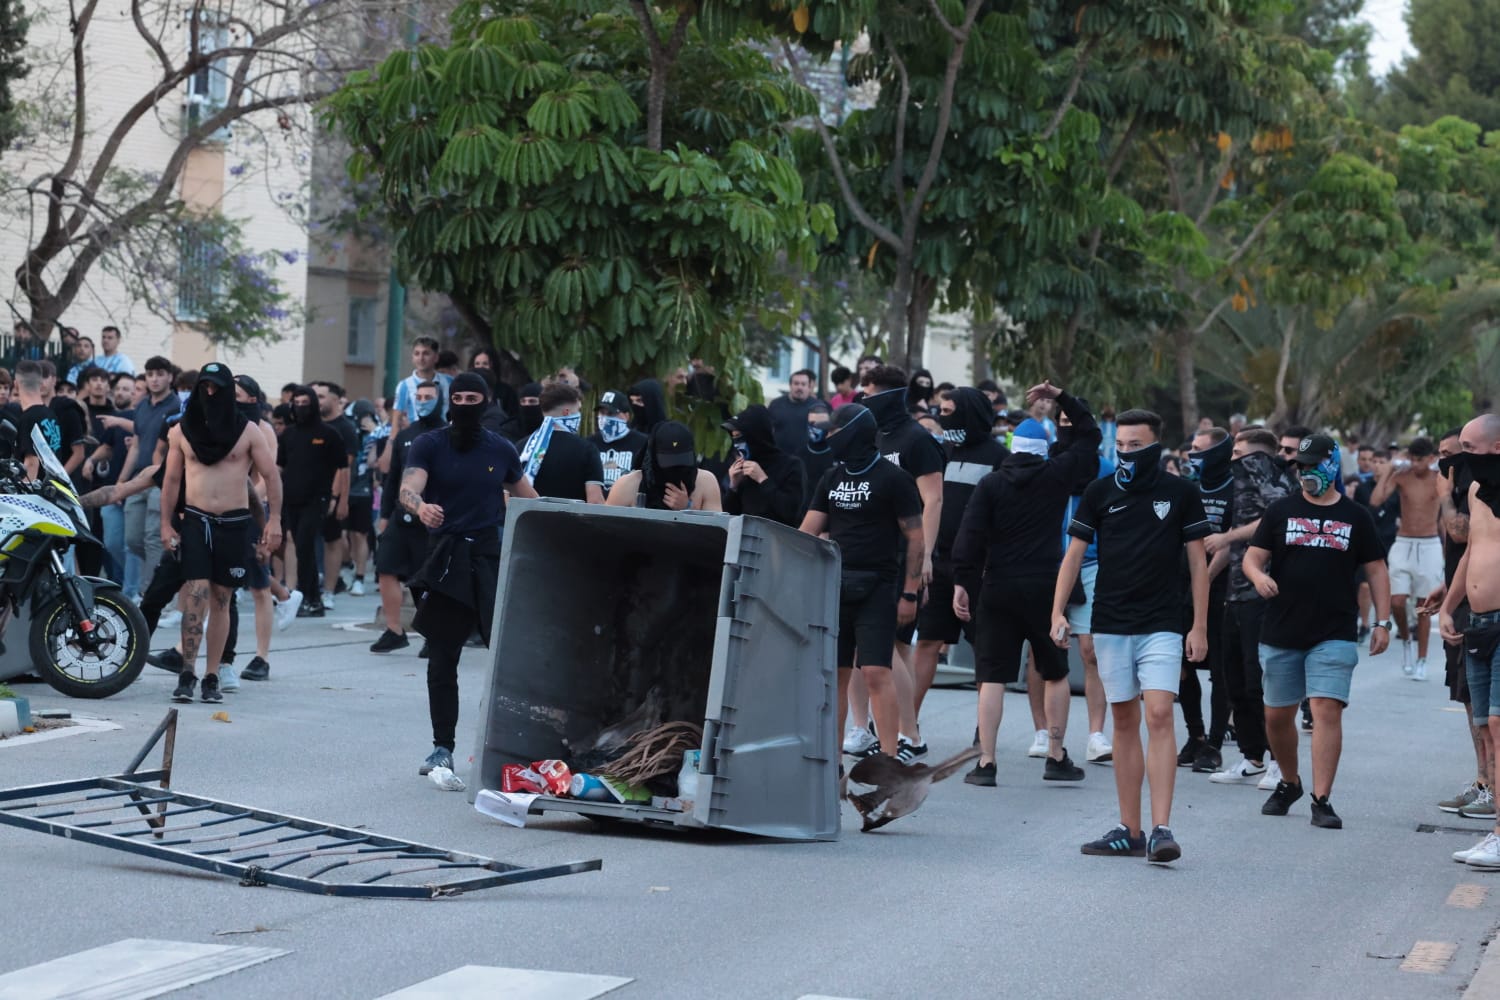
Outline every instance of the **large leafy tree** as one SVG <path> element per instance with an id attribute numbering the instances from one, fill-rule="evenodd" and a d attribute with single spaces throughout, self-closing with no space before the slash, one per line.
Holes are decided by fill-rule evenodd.
<path id="1" fill-rule="evenodd" d="M 1495 59 L 1496 46 L 1500 44 L 1500 0 L 1409 0 L 1405 17 L 1411 41 L 1416 53 L 1385 77 L 1369 110 L 1375 120 L 1393 129 L 1405 124 L 1427 124 L 1444 115 L 1455 115 L 1474 122 L 1486 131 L 1500 129 L 1500 62 Z"/>
<path id="2" fill-rule="evenodd" d="M 761 54 L 746 46 L 708 43 L 690 23 L 690 11 L 663 15 L 626 0 L 521 0 L 496 13 L 489 4 L 463 3 L 454 15 L 452 43 L 395 54 L 370 73 L 357 76 L 329 104 L 329 114 L 353 144 L 352 173 L 376 181 L 401 268 L 416 284 L 448 294 L 480 333 L 540 369 L 571 363 L 612 384 L 672 370 L 693 356 L 722 373 L 731 390 L 750 391 L 743 356 L 742 313 L 761 300 L 782 260 L 809 263 L 818 238 L 832 237 L 832 210 L 806 203 L 784 127 L 817 109 L 812 98 Z"/>
<path id="3" fill-rule="evenodd" d="M 20 0 L 0 0 L 0 152 L 9 148 L 19 129 L 17 118 L 14 86 L 30 72 L 24 57 L 28 20 Z"/>

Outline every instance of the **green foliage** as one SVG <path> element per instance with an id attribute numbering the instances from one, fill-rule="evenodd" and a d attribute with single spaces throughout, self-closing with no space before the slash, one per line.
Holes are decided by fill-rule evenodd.
<path id="1" fill-rule="evenodd" d="M 23 59 L 29 20 L 20 0 L 0 0 L 0 151 L 9 149 L 20 130 L 16 107 L 12 91 L 13 86 L 28 74 L 29 68 Z"/>
<path id="2" fill-rule="evenodd" d="M 661 376 L 697 356 L 720 373 L 731 394 L 747 389 L 741 319 L 773 283 L 779 259 L 809 264 L 818 240 L 834 236 L 832 211 L 808 201 L 785 134 L 787 124 L 816 110 L 812 98 L 749 46 L 711 43 L 693 30 L 668 76 L 662 151 L 648 151 L 643 140 L 650 59 L 642 32 L 624 0 L 521 0 L 495 15 L 485 3 L 463 3 L 454 15 L 452 44 L 395 54 L 370 73 L 358 74 L 328 104 L 327 113 L 354 145 L 351 174 L 377 181 L 381 208 L 391 220 L 400 267 L 416 283 L 461 299 L 491 324 L 499 343 L 522 354 L 535 369 L 577 365 L 598 382 L 624 385 L 643 375 Z"/>
<path id="3" fill-rule="evenodd" d="M 9 699 L 13 699 L 17 697 L 14 691 L 2 683 L 0 683 L 0 698 Z"/>
<path id="4" fill-rule="evenodd" d="M 1485 131 L 1500 129 L 1500 65 L 1493 56 L 1500 41 L 1500 0 L 1409 0 L 1406 17 L 1410 40 L 1417 53 L 1391 72 L 1377 91 L 1369 109 L 1374 120 L 1393 130 L 1407 124 L 1426 124 L 1443 115 L 1455 115 L 1478 124 Z"/>

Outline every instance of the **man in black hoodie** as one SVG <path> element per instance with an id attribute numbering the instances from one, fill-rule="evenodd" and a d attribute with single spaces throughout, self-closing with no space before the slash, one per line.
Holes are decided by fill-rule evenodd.
<path id="1" fill-rule="evenodd" d="M 518 414 L 505 422 L 500 431 L 501 436 L 518 445 L 526 441 L 542 424 L 544 418 L 540 402 L 542 387 L 539 383 L 531 382 L 522 386 L 519 392 Z"/>
<path id="2" fill-rule="evenodd" d="M 973 624 L 959 621 L 953 611 L 954 574 L 953 549 L 968 503 L 980 480 L 999 468 L 1009 452 L 991 433 L 992 409 L 987 397 L 977 389 L 964 387 L 948 391 L 940 402 L 940 420 L 945 432 L 949 454 L 943 474 L 943 498 L 941 523 L 933 557 L 933 576 L 925 603 L 919 613 L 915 659 L 915 707 L 919 715 L 925 697 L 934 682 L 938 658 L 943 645 L 957 643 L 962 635 L 974 640 Z"/>
<path id="3" fill-rule="evenodd" d="M 442 387 L 435 381 L 419 382 L 414 394 L 416 421 L 402 428 L 390 446 L 389 471 L 382 486 L 375 561 L 385 630 L 370 648 L 373 653 L 385 653 L 408 647 L 410 643 L 401 621 L 402 583 L 417 572 L 425 560 L 428 543 L 428 533 L 417 517 L 401 508 L 398 502 L 400 483 L 405 470 L 408 452 L 417 437 L 445 426 Z"/>
<path id="4" fill-rule="evenodd" d="M 805 485 L 805 471 L 799 459 L 782 451 L 777 444 L 768 407 L 756 404 L 749 407 L 723 425 L 731 436 L 735 458 L 728 475 L 729 490 L 724 499 L 724 509 L 728 514 L 757 516 L 794 527 L 800 523 Z"/>
<path id="5" fill-rule="evenodd" d="M 798 453 L 805 470 L 806 491 L 803 499 L 802 512 L 805 513 L 811 502 L 813 492 L 821 478 L 834 463 L 833 455 L 826 439 L 832 418 L 833 410 L 827 403 L 817 402 L 809 409 L 805 444 Z"/>
<path id="6" fill-rule="evenodd" d="M 631 428 L 649 436 L 656 426 L 668 419 L 665 394 L 660 382 L 655 379 L 645 379 L 630 387 L 629 396 L 633 414 Z"/>
<path id="7" fill-rule="evenodd" d="M 977 616 L 976 671 L 980 683 L 979 726 L 982 756 L 966 782 L 991 787 L 996 783 L 995 747 L 1006 686 L 1020 676 L 1023 642 L 1029 642 L 1044 684 L 1050 750 L 1044 768 L 1044 780 L 1082 781 L 1085 772 L 1071 762 L 1064 745 L 1070 696 L 1068 655 L 1050 640 L 1052 598 L 1061 557 L 1056 533 L 1077 482 L 1092 477 L 1097 468 L 1100 433 L 1089 411 L 1074 398 L 1046 381 L 1028 391 L 1028 405 L 1039 399 L 1056 399 L 1073 424 L 1068 449 L 1050 459 L 1046 431 L 1038 421 L 1028 420 L 1015 430 L 1011 451 L 998 470 L 981 478 L 964 513 L 953 549 L 954 572 L 953 613 L 963 622 Z"/>

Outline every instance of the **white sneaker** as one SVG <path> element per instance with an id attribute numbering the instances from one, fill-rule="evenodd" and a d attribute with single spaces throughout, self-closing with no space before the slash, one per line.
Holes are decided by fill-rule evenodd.
<path id="1" fill-rule="evenodd" d="M 1410 678 L 1411 680 L 1420 682 L 1427 680 L 1427 664 L 1425 658 L 1416 660 Z"/>
<path id="2" fill-rule="evenodd" d="M 1088 762 L 1101 764 L 1112 762 L 1112 745 L 1106 736 L 1101 732 L 1090 733 L 1087 746 L 1086 758 Z"/>
<path id="3" fill-rule="evenodd" d="M 1050 739 L 1046 730 L 1038 730 L 1034 740 L 1028 752 L 1028 757 L 1037 758 L 1043 758 L 1048 756 L 1050 751 Z"/>
<path id="4" fill-rule="evenodd" d="M 1212 774 L 1208 777 L 1211 782 L 1225 784 L 1248 784 L 1252 782 L 1257 782 L 1269 770 L 1263 765 L 1258 765 L 1242 756 L 1233 766 Z"/>
<path id="5" fill-rule="evenodd" d="M 863 753 L 878 742 L 875 738 L 865 727 L 851 726 L 847 730 L 842 746 L 843 752 L 847 754 L 856 755 Z"/>
<path id="6" fill-rule="evenodd" d="M 322 594 L 322 605 L 324 609 L 330 611 L 334 610 L 335 605 L 334 594 L 326 592 Z"/>
<path id="7" fill-rule="evenodd" d="M 354 597 L 365 596 L 365 586 L 362 578 L 355 578 L 349 589 L 349 593 Z"/>
<path id="8" fill-rule="evenodd" d="M 1500 839 L 1491 832 L 1482 840 L 1470 848 L 1453 852 L 1452 857 L 1454 861 L 1461 863 L 1467 863 L 1472 856 L 1488 849 L 1493 850 L 1500 845 Z"/>
<path id="9" fill-rule="evenodd" d="M 346 590 L 350 590 L 354 581 L 354 574 L 352 566 L 341 566 L 339 573 L 339 577 L 344 584 Z"/>
<path id="10" fill-rule="evenodd" d="M 1282 778 L 1282 772 L 1278 763 L 1274 759 L 1267 762 L 1265 775 L 1261 779 L 1257 786 L 1259 790 L 1270 791 L 1275 791 Z"/>
<path id="11" fill-rule="evenodd" d="M 218 674 L 221 691 L 226 693 L 237 692 L 240 688 L 239 676 L 232 666 L 228 664 L 221 664 Z"/>
<path id="12" fill-rule="evenodd" d="M 275 622 L 278 629 L 283 631 L 289 627 L 295 619 L 304 599 L 300 591 L 292 590 L 287 600 L 276 605 L 275 612 Z"/>
<path id="13" fill-rule="evenodd" d="M 1412 642 L 1408 639 L 1402 641 L 1403 660 L 1402 665 L 1402 670 L 1403 674 L 1409 677 L 1413 674 Z"/>
<path id="14" fill-rule="evenodd" d="M 176 628 L 180 626 L 182 619 L 181 611 L 173 610 L 162 612 L 158 622 L 158 628 L 167 629 Z"/>
<path id="15" fill-rule="evenodd" d="M 1464 860 L 1469 866 L 1488 870 L 1500 869 L 1500 838 L 1492 832 L 1478 845 L 1467 852 L 1467 856 Z"/>

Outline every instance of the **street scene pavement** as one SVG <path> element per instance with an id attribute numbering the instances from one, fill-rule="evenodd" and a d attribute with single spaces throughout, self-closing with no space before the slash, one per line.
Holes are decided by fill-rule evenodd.
<path id="1" fill-rule="evenodd" d="M 246 683 L 221 706 L 182 705 L 173 788 L 533 866 L 602 858 L 603 870 L 431 901 L 336 899 L 270 888 L 11 827 L 0 827 L 0 879 L 6 903 L 0 974 L 132 938 L 278 949 L 288 954 L 173 993 L 180 997 L 377 997 L 472 964 L 629 979 L 609 996 L 622 998 L 1169 997 L 1173 996 L 1454 998 L 1472 979 L 1500 916 L 1492 875 L 1454 864 L 1449 854 L 1482 838 L 1484 825 L 1439 812 L 1434 804 L 1473 776 L 1467 733 L 1440 683 L 1403 679 L 1396 656 L 1367 657 L 1357 672 L 1334 801 L 1347 826 L 1341 832 L 1311 828 L 1305 799 L 1284 819 L 1259 815 L 1264 793 L 1179 770 L 1173 826 L 1185 853 L 1174 867 L 1081 856 L 1077 847 L 1117 822 L 1111 769 L 1091 765 L 1082 784 L 1043 784 L 1041 761 L 1025 757 L 1032 733 L 1024 695 L 1010 694 L 1001 734 L 998 789 L 941 783 L 919 812 L 867 836 L 846 804 L 838 843 L 785 844 L 744 837 L 598 827 L 584 818 L 534 816 L 524 830 L 501 825 L 416 773 L 428 749 L 424 666 L 413 647 L 387 657 L 368 654 L 376 599 L 340 597 L 336 613 L 277 634 L 270 683 Z M 121 727 L 35 743 L 0 741 L 0 769 L 6 787 L 119 772 L 167 710 L 173 676 L 150 668 L 129 690 L 105 702 L 68 701 L 38 683 L 17 687 L 39 707 L 62 707 Z M 949 688 L 929 698 L 923 723 L 936 761 L 963 748 L 972 739 L 974 692 Z M 464 651 L 458 772 L 466 774 L 487 656 L 481 648 Z M 1082 759 L 1083 699 L 1074 697 L 1069 741 Z M 504 996 L 587 997 L 562 985 Z"/>

